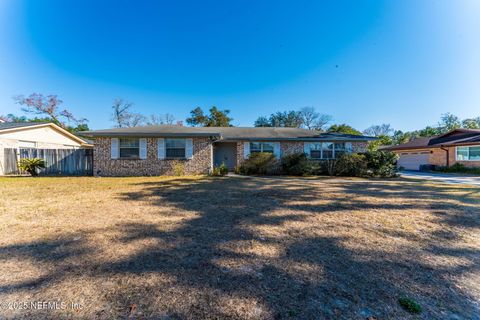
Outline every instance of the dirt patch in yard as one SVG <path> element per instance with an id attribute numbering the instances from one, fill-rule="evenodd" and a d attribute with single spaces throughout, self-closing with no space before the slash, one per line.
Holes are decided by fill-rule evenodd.
<path id="1" fill-rule="evenodd" d="M 371 316 L 383 319 L 480 319 L 480 188 L 435 184 L 398 179 L 389 181 L 321 179 L 257 178 L 248 179 L 191 177 L 181 178 L 0 178 L 0 218 L 0 301 L 9 303 L 54 301 L 65 303 L 65 307 L 42 309 L 2 304 L 1 316 L 16 318 L 97 318 L 224 319 L 289 319 L 364 319 Z M 408 297 L 419 303 L 424 311 L 419 315 L 411 315 L 398 305 L 400 297 Z"/>

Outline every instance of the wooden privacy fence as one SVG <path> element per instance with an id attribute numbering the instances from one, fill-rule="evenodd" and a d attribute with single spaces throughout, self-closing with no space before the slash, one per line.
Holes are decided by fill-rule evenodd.
<path id="1" fill-rule="evenodd" d="M 4 174 L 19 174 L 20 172 L 18 168 L 18 160 L 24 158 L 40 158 L 45 160 L 46 168 L 40 169 L 39 174 L 42 175 L 93 175 L 93 149 L 46 149 L 24 148 L 17 149 L 15 148 L 4 148 Z"/>

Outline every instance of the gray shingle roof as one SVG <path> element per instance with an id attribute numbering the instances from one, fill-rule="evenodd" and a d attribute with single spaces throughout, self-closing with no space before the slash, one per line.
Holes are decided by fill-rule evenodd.
<path id="1" fill-rule="evenodd" d="M 83 133 L 83 135 L 93 137 L 116 137 L 127 136 L 146 137 L 150 136 L 165 137 L 171 136 L 182 137 L 212 137 L 224 140 L 313 140 L 317 141 L 321 140 L 356 141 L 362 141 L 375 140 L 376 138 L 372 137 L 351 135 L 336 133 L 323 133 L 318 131 L 296 128 L 256 127 L 190 127 L 162 125 L 160 126 L 150 126 L 126 128 L 119 128 L 102 130 L 90 131 Z"/>
<path id="2" fill-rule="evenodd" d="M 0 130 L 10 129 L 15 128 L 26 127 L 38 125 L 42 124 L 46 124 L 48 122 L 0 122 Z"/>

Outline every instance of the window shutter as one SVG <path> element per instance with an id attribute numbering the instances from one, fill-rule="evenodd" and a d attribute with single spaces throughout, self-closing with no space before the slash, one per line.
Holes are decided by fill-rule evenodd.
<path id="1" fill-rule="evenodd" d="M 354 152 L 353 151 L 352 143 L 351 142 L 347 142 L 346 144 L 345 142 L 345 147 L 347 152 L 350 153 Z"/>
<path id="2" fill-rule="evenodd" d="M 147 139 L 145 138 L 140 138 L 139 141 L 139 155 L 140 159 L 147 159 Z"/>
<path id="3" fill-rule="evenodd" d="M 310 157 L 310 143 L 306 142 L 304 142 L 304 153 L 308 156 L 306 157 Z"/>
<path id="4" fill-rule="evenodd" d="M 250 155 L 250 142 L 244 142 L 244 159 L 248 159 L 249 155 Z"/>
<path id="5" fill-rule="evenodd" d="M 274 154 L 277 159 L 280 159 L 281 155 L 281 151 L 280 142 L 274 142 Z"/>
<path id="6" fill-rule="evenodd" d="M 111 141 L 111 159 L 118 159 L 119 157 L 119 139 L 117 138 L 112 138 Z"/>
<path id="7" fill-rule="evenodd" d="M 158 138 L 157 141 L 157 155 L 158 159 L 165 159 L 165 139 L 163 138 Z"/>
<path id="8" fill-rule="evenodd" d="M 187 159 L 191 159 L 193 156 L 193 139 L 189 138 L 187 138 L 186 141 L 186 146 L 185 155 Z"/>

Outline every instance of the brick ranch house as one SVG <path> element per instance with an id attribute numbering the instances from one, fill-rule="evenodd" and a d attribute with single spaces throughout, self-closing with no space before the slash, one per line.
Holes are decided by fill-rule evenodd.
<path id="1" fill-rule="evenodd" d="M 328 159 L 335 158 L 346 152 L 364 152 L 369 141 L 376 140 L 372 137 L 333 133 L 322 133 L 317 131 L 294 128 L 278 128 L 218 127 L 149 126 L 139 127 L 110 129 L 86 132 L 86 136 L 93 138 L 94 142 L 94 175 L 103 176 L 171 175 L 176 164 L 180 163 L 184 165 L 185 174 L 205 174 L 211 172 L 212 168 L 225 163 L 231 171 L 254 152 L 270 152 L 279 158 L 287 154 L 304 152 L 310 157 L 316 159 Z"/>
<path id="2" fill-rule="evenodd" d="M 415 139 L 407 143 L 395 146 L 383 148 L 386 150 L 393 151 L 399 155 L 399 159 L 397 163 L 398 167 L 402 167 L 407 170 L 419 170 L 421 165 L 450 166 L 459 163 L 467 167 L 480 167 L 480 130 L 464 129 L 456 129 L 444 134 L 432 137 L 421 138 Z"/>

